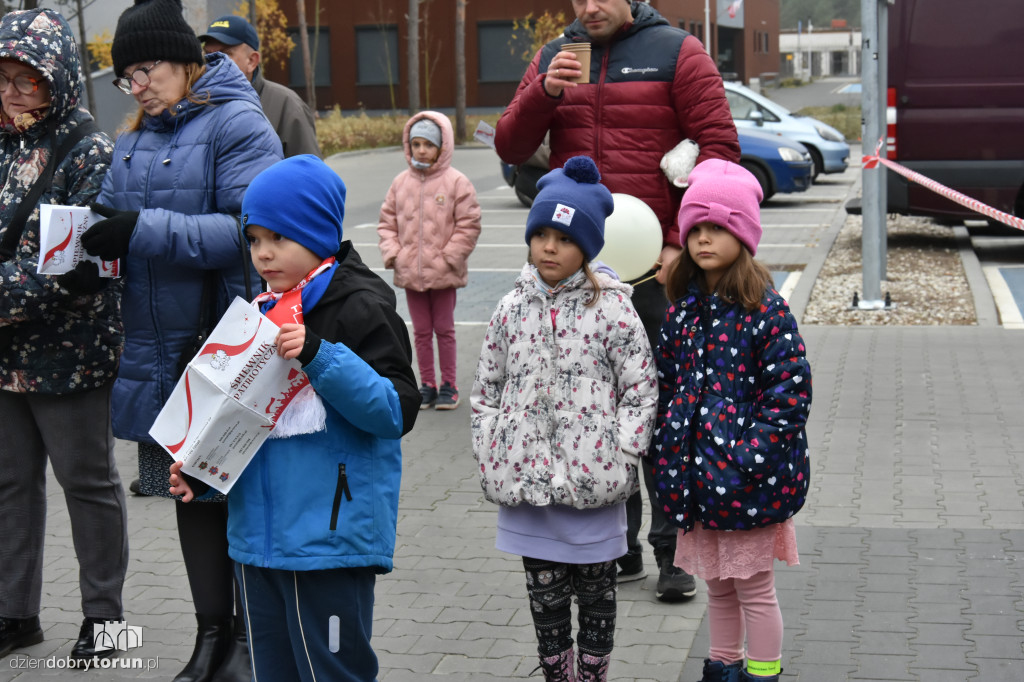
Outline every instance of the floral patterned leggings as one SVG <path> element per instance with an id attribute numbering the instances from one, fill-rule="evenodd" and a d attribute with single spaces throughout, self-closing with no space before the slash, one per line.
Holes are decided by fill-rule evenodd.
<path id="1" fill-rule="evenodd" d="M 578 644 L 581 652 L 595 656 L 607 656 L 613 650 L 616 609 L 616 562 L 612 561 L 590 564 L 567 564 L 523 557 L 532 614 L 538 639 L 538 651 L 541 657 L 553 656 L 573 648 L 571 613 L 571 604 L 574 594 L 578 605 Z"/>

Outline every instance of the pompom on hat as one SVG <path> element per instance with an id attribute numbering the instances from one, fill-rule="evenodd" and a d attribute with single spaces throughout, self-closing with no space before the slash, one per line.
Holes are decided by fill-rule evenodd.
<path id="1" fill-rule="evenodd" d="M 537 182 L 538 191 L 528 215 L 525 239 L 528 245 L 535 230 L 544 227 L 551 227 L 567 234 L 581 250 L 588 261 L 593 261 L 604 246 L 605 219 L 614 211 L 614 202 L 611 193 L 600 181 L 600 174 L 593 160 L 585 155 L 568 159 L 563 168 L 552 170 Z"/>
<path id="2" fill-rule="evenodd" d="M 190 63 L 205 64 L 202 47 L 194 31 L 184 19 L 181 0 L 135 0 L 134 5 L 125 10 L 119 17 L 111 47 L 111 55 L 116 76 L 121 76 L 129 65 L 154 60 L 165 60 L 185 64 Z"/>
<path id="3" fill-rule="evenodd" d="M 346 188 L 340 177 L 317 156 L 307 154 L 287 158 L 265 169 L 254 178 L 247 189 L 242 202 L 242 225 L 256 225 L 275 232 L 304 246 L 322 259 L 334 255 L 339 251 L 343 236 L 343 223 Z M 289 187 L 287 200 L 282 200 L 281 190 Z"/>
<path id="4" fill-rule="evenodd" d="M 688 232 L 698 223 L 709 222 L 728 230 L 755 256 L 762 233 L 759 208 L 763 195 L 760 185 L 755 177 L 740 165 L 720 159 L 707 159 L 693 169 L 688 178 L 689 186 L 684 195 L 678 215 L 681 245 L 685 250 Z"/>

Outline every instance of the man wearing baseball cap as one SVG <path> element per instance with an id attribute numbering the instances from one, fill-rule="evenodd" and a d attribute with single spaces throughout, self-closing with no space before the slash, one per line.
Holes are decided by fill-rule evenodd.
<path id="1" fill-rule="evenodd" d="M 288 87 L 265 79 L 260 68 L 259 37 L 255 28 L 241 16 L 228 15 L 216 18 L 199 38 L 206 53 L 221 52 L 230 57 L 248 79 L 259 95 L 264 112 L 280 138 L 285 157 L 306 154 L 320 155 L 312 112 L 297 94 Z"/>

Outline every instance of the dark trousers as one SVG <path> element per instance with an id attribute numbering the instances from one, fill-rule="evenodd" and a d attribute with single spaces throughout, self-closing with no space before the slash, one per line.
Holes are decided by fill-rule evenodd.
<path id="1" fill-rule="evenodd" d="M 577 638 L 580 652 L 596 656 L 608 656 L 613 649 L 616 612 L 616 570 L 614 561 L 591 564 L 567 564 L 523 557 L 532 615 L 538 639 L 538 653 L 543 658 L 554 656 L 573 648 L 571 613 L 572 597 L 577 599 L 579 629 Z"/>
<path id="2" fill-rule="evenodd" d="M 375 574 L 373 568 L 346 568 L 304 571 L 291 571 L 236 564 L 236 578 L 241 587 L 253 669 L 254 679 L 278 682 L 310 682 L 328 680 L 335 682 L 374 682 L 378 671 L 378 660 L 370 645 L 373 615 Z"/>
<path id="3" fill-rule="evenodd" d="M 644 327 L 653 352 L 657 352 L 660 330 L 668 303 L 664 288 L 654 278 L 635 286 L 632 301 Z M 644 483 L 651 511 L 651 523 L 647 539 L 657 559 L 674 556 L 676 543 L 677 529 L 669 520 L 658 504 L 655 496 L 653 475 L 645 461 L 642 465 Z M 642 491 L 637 491 L 626 502 L 627 520 L 627 554 L 642 554 L 642 546 L 639 540 L 639 534 L 643 519 L 643 508 Z M 649 277 L 652 273 L 648 273 L 642 277 Z"/>
<path id="4" fill-rule="evenodd" d="M 70 518 L 71 536 L 79 566 L 79 582 L 84 616 L 115 620 L 123 617 L 122 592 L 128 561 L 125 496 L 114 458 L 114 441 L 110 426 L 110 385 L 99 389 L 66 395 L 48 395 L 0 391 L 0 586 L 0 618 L 32 618 L 40 613 L 46 514 L 46 474 L 47 458 L 64 493 Z"/>

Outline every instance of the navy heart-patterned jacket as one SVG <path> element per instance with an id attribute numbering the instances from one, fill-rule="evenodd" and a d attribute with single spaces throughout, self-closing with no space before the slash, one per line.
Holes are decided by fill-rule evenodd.
<path id="1" fill-rule="evenodd" d="M 668 306 L 656 356 L 659 380 L 659 404 L 656 430 L 646 463 L 653 467 L 658 502 L 673 523 L 688 532 L 698 520 L 709 530 L 746 530 L 784 521 L 802 508 L 808 488 L 809 466 L 805 428 L 811 401 L 811 375 L 802 338 L 786 302 L 772 287 L 767 288 L 758 309 L 751 312 L 691 285 L 687 295 Z"/>

